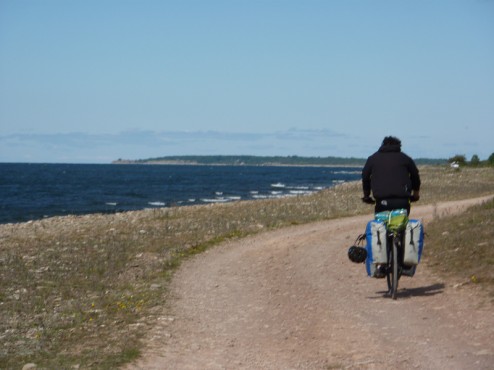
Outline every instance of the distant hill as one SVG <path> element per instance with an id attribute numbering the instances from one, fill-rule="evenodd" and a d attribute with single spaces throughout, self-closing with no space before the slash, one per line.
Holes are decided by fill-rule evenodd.
<path id="1" fill-rule="evenodd" d="M 130 160 L 119 159 L 111 163 L 118 164 L 168 164 L 203 165 L 257 165 L 259 166 L 266 165 L 319 166 L 364 166 L 366 159 L 364 158 L 320 157 L 282 156 L 260 156 L 240 155 L 236 156 L 228 155 L 202 156 L 188 155 L 186 156 L 167 156 L 154 158 Z M 423 158 L 415 160 L 417 164 L 444 164 L 448 161 L 444 159 L 428 159 Z"/>

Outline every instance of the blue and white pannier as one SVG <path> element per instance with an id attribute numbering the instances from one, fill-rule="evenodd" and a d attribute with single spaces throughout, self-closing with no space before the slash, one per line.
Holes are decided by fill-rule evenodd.
<path id="1" fill-rule="evenodd" d="M 405 230 L 404 245 L 404 257 L 403 261 L 405 266 L 415 266 L 419 264 L 421 257 L 423 249 L 424 241 L 424 232 L 422 222 L 419 220 L 409 220 Z"/>
<path id="2" fill-rule="evenodd" d="M 367 251 L 366 268 L 368 276 L 375 277 L 376 267 L 379 264 L 387 264 L 387 248 L 386 225 L 380 221 L 373 220 L 368 222 L 366 229 L 366 249 Z"/>

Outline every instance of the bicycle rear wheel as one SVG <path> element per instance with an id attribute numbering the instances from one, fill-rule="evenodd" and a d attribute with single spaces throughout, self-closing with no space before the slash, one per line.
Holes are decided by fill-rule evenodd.
<path id="1" fill-rule="evenodd" d="M 399 278 L 398 273 L 398 239 L 394 236 L 391 241 L 392 246 L 389 248 L 388 259 L 387 273 L 386 273 L 388 289 L 388 295 L 395 299 L 396 299 L 396 295 L 398 288 L 398 282 Z"/>

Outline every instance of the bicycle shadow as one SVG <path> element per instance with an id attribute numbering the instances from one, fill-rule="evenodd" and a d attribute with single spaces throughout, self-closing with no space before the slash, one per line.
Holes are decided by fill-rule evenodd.
<path id="1" fill-rule="evenodd" d="M 415 297 L 423 297 L 432 296 L 443 293 L 445 288 L 445 284 L 441 283 L 437 283 L 428 286 L 413 288 L 399 288 L 396 294 L 397 298 L 405 299 Z M 369 299 L 378 299 L 384 297 L 388 297 L 387 291 L 380 291 L 375 293 L 382 295 L 379 297 L 375 296 L 373 297 L 369 297 Z"/>

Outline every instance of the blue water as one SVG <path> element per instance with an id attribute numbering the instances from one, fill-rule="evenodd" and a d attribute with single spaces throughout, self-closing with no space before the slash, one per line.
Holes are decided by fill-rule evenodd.
<path id="1" fill-rule="evenodd" d="M 360 179 L 361 168 L 248 166 L 201 166 L 155 165 L 33 164 L 0 164 L 0 223 L 20 222 L 58 215 L 101 213 L 108 213 L 157 207 L 179 206 L 243 200 L 275 198 L 307 194 L 333 186 L 338 183 Z"/>

